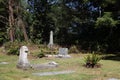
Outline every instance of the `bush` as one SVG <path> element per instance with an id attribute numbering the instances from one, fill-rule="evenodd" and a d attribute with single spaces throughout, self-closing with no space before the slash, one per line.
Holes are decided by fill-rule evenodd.
<path id="1" fill-rule="evenodd" d="M 19 53 L 18 47 L 11 47 L 7 52 L 7 54 L 18 55 Z"/>
<path id="2" fill-rule="evenodd" d="M 101 57 L 97 54 L 93 53 L 88 55 L 86 55 L 88 56 L 84 58 L 85 60 L 85 66 L 88 68 L 92 68 L 101 66 L 97 63 L 101 60 Z"/>
<path id="3" fill-rule="evenodd" d="M 37 57 L 41 58 L 46 56 L 45 55 L 42 50 L 41 50 L 37 56 Z"/>
<path id="4" fill-rule="evenodd" d="M 18 55 L 19 54 L 19 50 L 20 44 L 17 42 L 8 42 L 4 44 L 5 50 L 7 54 L 12 55 Z"/>
<path id="5" fill-rule="evenodd" d="M 78 48 L 74 45 L 75 46 L 71 46 L 69 50 L 69 53 L 79 53 L 79 52 Z"/>

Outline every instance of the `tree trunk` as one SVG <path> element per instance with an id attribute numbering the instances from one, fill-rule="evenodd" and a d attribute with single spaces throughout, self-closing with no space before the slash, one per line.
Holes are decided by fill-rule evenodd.
<path id="1" fill-rule="evenodd" d="M 24 38 L 26 42 L 28 42 L 28 38 L 25 26 L 24 22 L 22 28 L 23 30 Z"/>
<path id="2" fill-rule="evenodd" d="M 13 0 L 9 0 L 8 5 L 9 3 L 9 25 L 10 29 L 9 32 L 9 36 L 12 43 L 14 40 L 14 31 L 13 27 L 14 25 L 14 21 L 13 8 Z"/>
<path id="3" fill-rule="evenodd" d="M 17 22 L 18 27 L 22 29 L 22 31 L 24 38 L 25 41 L 28 42 L 28 37 L 25 26 L 25 21 L 24 23 L 20 16 L 19 14 L 18 19 L 18 24 Z"/>

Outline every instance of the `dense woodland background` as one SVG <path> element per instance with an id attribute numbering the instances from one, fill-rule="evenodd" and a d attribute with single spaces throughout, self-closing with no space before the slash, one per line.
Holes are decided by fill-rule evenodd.
<path id="1" fill-rule="evenodd" d="M 10 41 L 14 43 L 15 41 L 22 42 L 26 41 L 27 42 L 31 42 L 37 44 L 48 44 L 49 40 L 49 34 L 52 29 L 54 33 L 54 43 L 65 46 L 77 45 L 82 50 L 86 50 L 104 52 L 120 52 L 120 0 L 0 0 L 0 43 L 1 47 L 5 43 Z"/>

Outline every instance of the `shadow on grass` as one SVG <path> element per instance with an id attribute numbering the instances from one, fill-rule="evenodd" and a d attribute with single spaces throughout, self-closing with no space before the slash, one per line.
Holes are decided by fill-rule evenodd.
<path id="1" fill-rule="evenodd" d="M 107 60 L 113 60 L 120 61 L 120 53 L 115 53 L 117 54 L 108 54 L 102 59 Z"/>

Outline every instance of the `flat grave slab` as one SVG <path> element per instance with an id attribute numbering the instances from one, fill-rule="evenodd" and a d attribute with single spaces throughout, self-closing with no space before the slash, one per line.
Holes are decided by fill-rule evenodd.
<path id="1" fill-rule="evenodd" d="M 120 79 L 114 78 L 110 78 L 107 80 L 120 80 Z"/>
<path id="2" fill-rule="evenodd" d="M 64 74 L 68 74 L 76 72 L 74 71 L 56 71 L 52 72 L 44 72 L 36 73 L 32 73 L 32 75 L 40 76 L 44 76 L 53 75 Z"/>
<path id="3" fill-rule="evenodd" d="M 0 64 L 10 64 L 7 62 L 0 62 Z"/>

